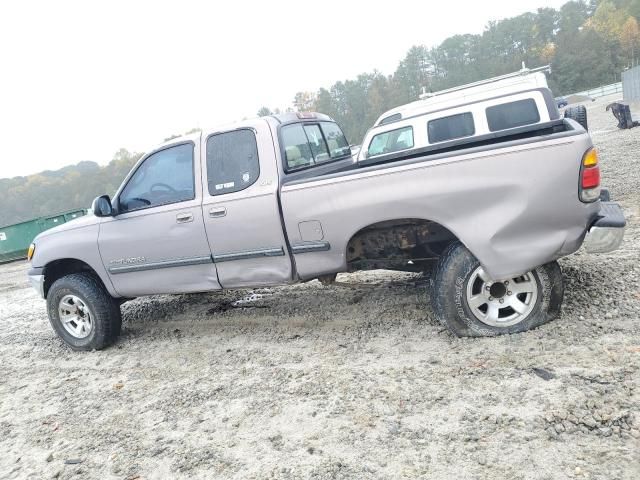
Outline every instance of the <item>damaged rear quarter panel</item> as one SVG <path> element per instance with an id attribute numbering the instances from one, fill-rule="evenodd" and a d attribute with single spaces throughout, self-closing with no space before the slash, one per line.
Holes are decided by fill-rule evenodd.
<path id="1" fill-rule="evenodd" d="M 583 154 L 593 145 L 587 133 L 579 132 L 572 135 L 547 136 L 537 141 L 516 145 L 505 145 L 473 153 L 447 155 L 443 158 L 420 159 L 395 165 L 364 168 L 342 176 L 296 183 L 282 186 L 282 203 L 287 232 L 292 243 L 301 242 L 298 224 L 305 221 L 318 221 L 322 224 L 325 240 L 331 244 L 331 251 L 296 254 L 296 267 L 301 278 L 310 278 L 319 274 L 346 270 L 346 247 L 351 237 L 361 229 L 377 222 L 405 218 L 423 219 L 440 223 L 458 237 L 477 258 L 493 278 L 504 278 L 522 273 L 576 250 L 581 244 L 589 221 L 597 212 L 597 204 L 583 204 L 578 199 L 579 168 Z"/>

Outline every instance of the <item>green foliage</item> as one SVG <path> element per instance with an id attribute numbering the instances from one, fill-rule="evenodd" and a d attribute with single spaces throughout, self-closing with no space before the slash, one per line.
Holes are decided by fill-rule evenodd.
<path id="1" fill-rule="evenodd" d="M 315 103 L 316 97 L 313 92 L 301 92 L 296 93 L 294 98 L 293 105 L 296 111 L 303 112 L 312 110 Z"/>
<path id="2" fill-rule="evenodd" d="M 356 79 L 340 81 L 329 88 L 321 88 L 315 96 L 314 110 L 331 115 L 343 128 L 351 143 L 359 143 L 367 130 L 382 113 L 390 108 L 416 100 L 423 90 L 435 91 L 519 70 L 523 61 L 530 68 L 551 63 L 553 70 L 548 82 L 556 95 L 567 94 L 620 80 L 621 71 L 627 66 L 636 64 L 640 53 L 640 39 L 635 22 L 640 14 L 640 0 L 570 0 L 559 9 L 546 8 L 488 24 L 481 35 L 453 35 L 436 47 L 413 46 L 401 61 L 393 75 L 386 77 L 378 72 L 360 74 Z"/>
<path id="3" fill-rule="evenodd" d="M 574 92 L 603 84 L 612 83 L 619 80 L 619 70 L 615 69 L 605 41 L 592 29 L 585 29 L 568 38 L 558 50 L 554 60 L 554 71 L 553 76 L 558 82 L 564 92 Z M 585 44 L 589 45 L 588 49 L 583 48 Z"/>
<path id="4" fill-rule="evenodd" d="M 135 162 L 140 158 L 141 154 L 129 152 L 125 149 L 120 149 L 109 164 L 102 167 L 94 162 L 83 162 L 54 171 L 45 171 L 31 176 L 0 179 L 0 195 L 3 207 L 0 211 L 0 225 L 12 224 L 37 217 L 50 215 L 62 211 L 80 208 L 88 208 L 95 197 L 105 193 L 113 195 Z"/>

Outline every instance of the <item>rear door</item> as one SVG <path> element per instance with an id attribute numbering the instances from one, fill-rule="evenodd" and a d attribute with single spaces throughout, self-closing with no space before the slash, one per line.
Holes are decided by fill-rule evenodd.
<path id="1" fill-rule="evenodd" d="M 199 143 L 187 142 L 170 146 L 150 154 L 138 166 L 114 201 L 118 211 L 116 216 L 103 219 L 100 226 L 98 243 L 100 254 L 116 290 L 123 296 L 135 296 L 160 293 L 182 293 L 220 289 L 205 232 L 201 206 L 201 190 L 199 156 Z"/>
<path id="2" fill-rule="evenodd" d="M 281 221 L 278 197 L 278 176 L 273 140 L 270 128 L 262 119 L 245 128 L 219 132 L 202 139 L 203 197 L 203 213 L 207 236 L 222 287 L 227 288 L 233 287 L 283 284 L 292 279 L 292 267 Z"/>

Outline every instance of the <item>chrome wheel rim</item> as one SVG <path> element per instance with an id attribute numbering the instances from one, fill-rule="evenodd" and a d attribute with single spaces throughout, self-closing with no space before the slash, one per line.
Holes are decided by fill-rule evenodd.
<path id="1" fill-rule="evenodd" d="M 88 307 L 82 299 L 74 295 L 66 295 L 59 301 L 59 315 L 62 325 L 67 332 L 74 337 L 80 339 L 85 338 L 90 335 L 93 327 L 92 315 Z"/>
<path id="2" fill-rule="evenodd" d="M 472 314 L 483 323 L 495 327 L 508 327 L 519 323 L 527 318 L 534 309 L 538 295 L 538 284 L 532 272 L 506 280 L 498 281 L 492 281 L 482 267 L 478 267 L 472 273 L 467 283 L 466 294 L 466 300 Z"/>

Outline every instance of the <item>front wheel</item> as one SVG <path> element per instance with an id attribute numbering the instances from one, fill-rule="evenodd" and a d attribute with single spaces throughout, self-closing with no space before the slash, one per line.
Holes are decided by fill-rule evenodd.
<path id="1" fill-rule="evenodd" d="M 436 267 L 432 298 L 433 307 L 438 320 L 457 336 L 491 336 L 523 332 L 539 326 L 555 318 L 559 314 L 564 292 L 563 277 L 558 263 L 554 261 L 518 276 L 498 281 L 492 281 L 477 260 L 465 246 L 456 242 L 444 252 Z"/>
<path id="2" fill-rule="evenodd" d="M 121 324 L 121 314 L 119 306 L 95 276 L 87 273 L 77 273 L 62 277 L 53 283 L 47 295 L 47 309 L 50 322 L 54 330 L 62 340 L 75 350 L 99 350 L 109 345 L 115 341 L 120 332 Z"/>

